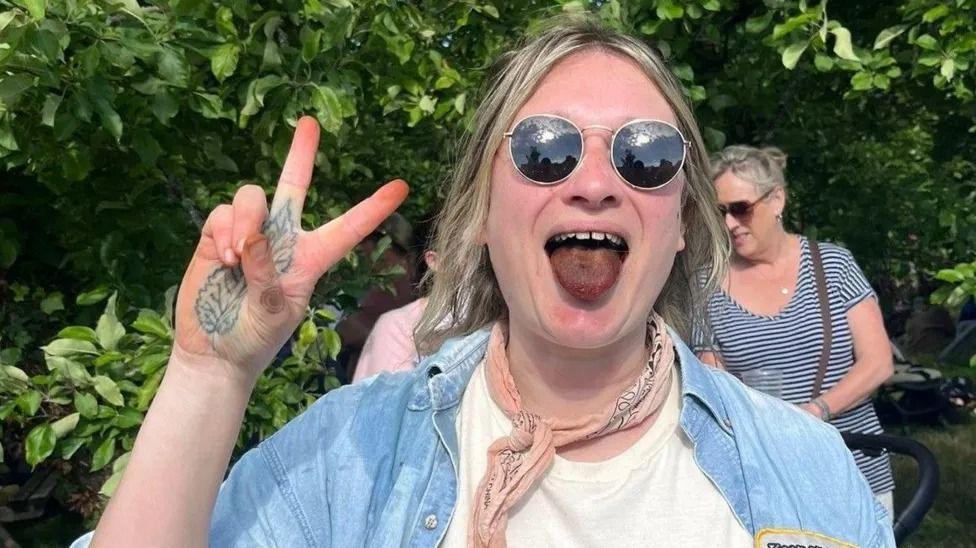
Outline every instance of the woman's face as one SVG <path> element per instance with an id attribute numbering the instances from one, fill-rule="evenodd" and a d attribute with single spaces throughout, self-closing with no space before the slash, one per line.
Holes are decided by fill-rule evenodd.
<path id="1" fill-rule="evenodd" d="M 784 203 L 782 190 L 777 188 L 764 199 L 760 199 L 761 195 L 754 184 L 737 176 L 730 171 L 726 171 L 715 180 L 715 185 L 718 203 L 726 206 L 736 202 L 756 203 L 746 215 L 737 217 L 729 213 L 725 215 L 724 220 L 730 233 L 735 253 L 746 259 L 753 259 L 763 252 L 768 246 L 780 229 L 780 222 L 776 217 L 782 213 Z"/>
<path id="2" fill-rule="evenodd" d="M 647 317 L 669 275 L 676 253 L 684 247 L 680 208 L 685 179 L 683 174 L 661 189 L 649 191 L 635 190 L 618 177 L 608 156 L 613 133 L 598 129 L 585 130 L 583 161 L 568 179 L 553 186 L 540 186 L 525 179 L 516 170 L 509 155 L 507 138 L 494 154 L 489 212 L 484 234 L 494 271 L 509 311 L 510 330 L 525 330 L 549 343 L 568 348 L 591 349 L 606 347 L 645 330 Z M 514 118 L 537 114 L 555 114 L 569 119 L 581 128 L 597 124 L 615 129 L 635 118 L 652 118 L 677 125 L 674 113 L 659 90 L 632 61 L 602 51 L 576 53 L 555 65 Z M 569 233 L 606 233 L 624 239 L 628 250 L 621 254 L 592 243 L 588 246 L 564 241 L 554 247 L 555 237 Z"/>

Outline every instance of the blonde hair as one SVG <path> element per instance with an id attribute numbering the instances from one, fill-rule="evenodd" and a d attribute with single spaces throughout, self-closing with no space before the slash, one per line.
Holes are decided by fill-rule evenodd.
<path id="1" fill-rule="evenodd" d="M 743 145 L 733 145 L 725 148 L 713 157 L 711 170 L 712 180 L 716 179 L 728 171 L 741 179 L 754 185 L 758 194 L 762 195 L 774 188 L 779 187 L 785 190 L 787 186 L 784 175 L 784 171 L 786 167 L 787 155 L 778 148 L 770 146 L 759 148 Z"/>
<path id="2" fill-rule="evenodd" d="M 681 201 L 685 248 L 678 256 L 653 308 L 687 341 L 691 334 L 692 318 L 704 313 L 706 298 L 716 289 L 725 272 L 729 251 L 727 233 L 715 209 L 715 192 L 708 175 L 708 160 L 701 135 L 678 81 L 650 47 L 636 39 L 607 28 L 589 17 L 559 18 L 516 49 L 500 57 L 465 142 L 436 225 L 434 245 L 439 257 L 437 272 L 429 272 L 424 281 L 430 288 L 428 304 L 414 335 L 421 355 L 435 351 L 446 339 L 468 334 L 505 317 L 507 309 L 490 263 L 487 247 L 479 239 L 488 215 L 492 160 L 515 116 L 543 78 L 560 61 L 576 53 L 597 49 L 631 60 L 655 83 L 676 115 L 678 128 L 691 143 L 683 170 L 687 181 Z"/>

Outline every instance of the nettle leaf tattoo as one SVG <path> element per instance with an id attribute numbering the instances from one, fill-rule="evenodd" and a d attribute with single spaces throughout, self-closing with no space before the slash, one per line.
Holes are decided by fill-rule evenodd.
<path id="1" fill-rule="evenodd" d="M 226 334 L 236 326 L 247 287 L 242 268 L 238 265 L 232 268 L 222 266 L 211 273 L 199 291 L 195 306 L 195 311 L 201 326 L 209 335 Z M 297 227 L 292 211 L 292 201 L 288 200 L 269 217 L 262 228 L 262 233 L 268 238 L 276 270 L 280 273 L 285 273 L 291 268 L 298 234 Z"/>

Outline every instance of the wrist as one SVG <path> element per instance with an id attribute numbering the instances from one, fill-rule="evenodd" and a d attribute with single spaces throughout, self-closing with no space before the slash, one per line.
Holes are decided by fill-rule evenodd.
<path id="1" fill-rule="evenodd" d="M 202 356 L 186 352 L 178 344 L 174 344 L 167 366 L 167 370 L 164 378 L 174 384 L 193 390 L 199 390 L 205 393 L 225 393 L 243 395 L 246 402 L 256 383 L 258 375 L 254 374 L 249 368 L 241 367 L 222 359 L 211 356 Z"/>
<path id="2" fill-rule="evenodd" d="M 810 401 L 814 408 L 819 412 L 819 416 L 821 420 L 825 422 L 829 422 L 833 416 L 829 407 L 822 397 L 818 396 Z"/>

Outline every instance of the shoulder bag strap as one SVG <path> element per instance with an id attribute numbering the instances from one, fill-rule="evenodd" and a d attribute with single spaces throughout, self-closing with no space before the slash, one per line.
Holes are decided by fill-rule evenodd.
<path id="1" fill-rule="evenodd" d="M 825 376 L 830 355 L 832 340 L 832 324 L 830 316 L 826 281 L 819 247 L 816 241 L 812 239 L 808 239 L 814 273 L 823 329 L 823 344 L 820 355 L 818 372 L 815 378 L 811 399 L 817 398 L 821 394 L 822 383 Z"/>

